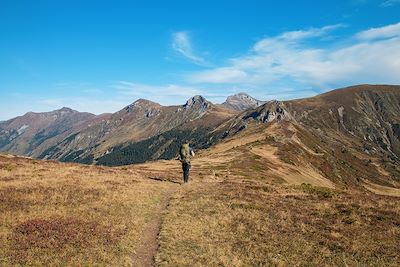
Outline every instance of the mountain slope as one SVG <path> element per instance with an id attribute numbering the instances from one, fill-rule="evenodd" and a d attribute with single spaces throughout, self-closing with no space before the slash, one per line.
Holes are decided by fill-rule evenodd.
<path id="1" fill-rule="evenodd" d="M 315 171 L 331 181 L 357 183 L 363 179 L 374 180 L 383 184 L 395 184 L 399 175 L 400 141 L 400 86 L 361 85 L 336 90 L 314 97 L 288 101 L 270 101 L 260 106 L 238 113 L 221 105 L 214 105 L 199 95 L 191 98 L 182 106 L 163 106 L 147 100 L 140 99 L 113 114 L 93 115 L 83 115 L 72 125 L 52 132 L 53 136 L 46 131 L 42 141 L 34 143 L 40 135 L 35 132 L 25 138 L 20 137 L 12 142 L 7 141 L 25 133 L 24 122 L 11 124 L 15 119 L 1 124 L 3 150 L 30 155 L 34 157 L 108 165 L 121 165 L 159 159 L 169 159 L 175 156 L 183 139 L 192 139 L 196 149 L 204 149 L 247 130 L 250 126 L 253 130 L 278 123 L 272 128 L 275 140 L 279 145 L 278 154 L 292 164 L 312 164 Z"/>
<path id="2" fill-rule="evenodd" d="M 87 121 L 95 117 L 93 114 L 80 112 L 64 107 L 64 108 L 50 112 L 39 113 L 29 112 L 24 115 L 1 123 L 0 126 L 0 150 L 18 154 L 31 155 L 35 156 L 34 151 L 46 143 L 56 143 L 64 137 L 71 131 L 77 129 Z"/>
<path id="3" fill-rule="evenodd" d="M 284 161 L 294 166 L 293 171 L 303 166 L 307 166 L 320 175 L 332 181 L 344 184 L 357 184 L 369 181 L 391 186 L 398 186 L 400 181 L 400 163 L 398 126 L 400 121 L 400 86 L 384 86 L 363 85 L 337 90 L 311 98 L 280 102 L 276 101 L 267 103 L 257 108 L 244 112 L 222 124 L 214 131 L 214 135 L 221 139 L 232 138 L 241 132 L 257 131 L 266 127 L 264 138 L 269 138 L 268 144 L 277 149 L 276 154 Z"/>
<path id="4" fill-rule="evenodd" d="M 184 105 L 170 109 L 191 113 L 192 119 L 170 130 L 141 141 L 114 147 L 115 153 L 124 151 L 128 153 L 152 151 L 146 157 L 153 158 L 153 146 L 158 150 L 170 142 L 164 151 L 172 151 L 184 135 L 206 142 L 210 147 L 196 152 L 188 186 L 179 186 L 182 179 L 180 162 L 173 160 L 158 160 L 116 168 L 30 159 L 0 154 L 0 213 L 4 218 L 0 231 L 0 257 L 6 265 L 141 265 L 143 257 L 153 264 L 164 266 L 194 266 L 199 264 L 209 266 L 340 266 L 344 263 L 351 266 L 397 266 L 400 259 L 400 197 L 400 170 L 395 147 L 398 118 L 399 86 L 358 86 L 335 91 L 312 98 L 288 101 L 274 101 L 231 117 L 226 110 L 211 106 L 198 97 L 190 100 Z M 118 114 L 106 114 L 84 122 L 93 126 Z M 146 112 L 135 105 L 136 115 L 126 115 L 126 111 L 121 111 L 123 116 L 138 116 L 139 122 Z M 149 142 L 141 149 L 135 148 L 140 142 Z"/>
<path id="5" fill-rule="evenodd" d="M 328 136 L 330 133 L 337 134 L 351 138 L 354 137 L 361 142 L 365 151 L 372 154 L 382 152 L 395 159 L 400 159 L 400 94 L 400 86 L 366 85 L 355 86 L 329 92 L 316 97 L 312 101 L 308 99 L 288 102 L 288 107 L 295 116 L 296 120 L 311 127 L 315 130 L 320 129 Z"/>
<path id="6" fill-rule="evenodd" d="M 273 147 L 270 143 L 273 137 L 280 141 L 278 129 L 284 129 L 288 122 L 262 124 L 253 121 L 246 129 L 216 145 L 199 153 L 195 156 L 188 186 L 181 186 L 181 167 L 179 161 L 155 161 L 116 168 L 75 164 L 0 155 L 0 213 L 2 217 L 0 232 L 0 257 L 4 266 L 41 265 L 49 266 L 68 265 L 90 266 L 95 265 L 125 265 L 142 266 L 146 262 L 162 266 L 195 266 L 199 264 L 210 266 L 272 266 L 315 265 L 340 266 L 345 262 L 352 266 L 397 266 L 400 259 L 399 237 L 400 213 L 400 189 L 390 188 L 391 196 L 379 195 L 367 191 L 362 187 L 356 188 L 341 184 L 333 184 L 326 178 L 318 179 L 308 165 L 296 166 L 282 161 L 277 153 L 279 146 Z"/>
<path id="7" fill-rule="evenodd" d="M 140 155 L 140 159 L 127 162 L 140 162 L 152 158 L 156 159 L 165 152 L 174 140 L 181 139 L 193 133 L 204 132 L 206 128 L 211 128 L 234 115 L 234 112 L 215 105 L 200 96 L 194 96 L 187 101 L 184 105 L 178 106 L 162 106 L 153 102 L 141 99 L 136 101 L 132 104 L 117 112 L 101 119 L 97 118 L 84 129 L 74 132 L 59 143 L 42 152 L 38 157 L 59 159 L 65 161 L 73 161 L 87 163 L 91 163 L 104 156 L 109 158 L 122 149 L 131 144 L 137 144 L 134 152 L 128 152 Z M 175 134 L 169 134 L 167 140 L 164 138 L 158 146 L 153 145 L 151 149 L 148 140 L 156 138 L 163 134 L 171 131 Z M 146 149 L 151 151 L 147 154 L 142 151 L 136 151 Z"/>

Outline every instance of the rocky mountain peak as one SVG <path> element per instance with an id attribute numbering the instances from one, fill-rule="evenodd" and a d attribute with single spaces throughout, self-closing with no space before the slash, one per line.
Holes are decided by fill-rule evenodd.
<path id="1" fill-rule="evenodd" d="M 242 92 L 239 93 L 228 97 L 224 103 L 221 105 L 227 108 L 239 111 L 243 111 L 248 109 L 251 108 L 255 108 L 265 103 L 264 101 L 257 100 L 246 93 Z"/>
<path id="2" fill-rule="evenodd" d="M 68 107 L 62 107 L 62 108 L 49 113 L 49 115 L 55 116 L 53 115 L 62 115 L 60 116 L 75 114 L 75 113 L 79 113 L 79 112 Z"/>
<path id="3" fill-rule="evenodd" d="M 248 100 L 246 99 L 250 100 L 254 100 L 255 99 L 251 97 L 251 96 L 244 92 L 240 92 L 240 93 L 235 94 L 231 96 L 228 96 L 226 101 L 231 101 L 237 99 Z"/>
<path id="4" fill-rule="evenodd" d="M 290 115 L 285 108 L 284 104 L 283 103 L 279 101 L 273 100 L 274 101 L 269 101 L 255 110 L 252 111 L 247 114 L 243 117 L 244 120 L 251 119 L 249 118 L 266 123 L 274 121 L 279 121 L 287 119 L 290 119 Z"/>
<path id="5" fill-rule="evenodd" d="M 137 100 L 131 104 L 132 106 L 139 107 L 157 107 L 161 106 L 161 105 L 155 102 L 149 100 L 143 99 L 139 99 Z"/>
<path id="6" fill-rule="evenodd" d="M 73 112 L 75 111 L 68 107 L 62 107 L 62 108 L 57 111 L 64 112 Z"/>
<path id="7" fill-rule="evenodd" d="M 199 95 L 195 95 L 197 96 L 194 96 L 188 99 L 185 105 L 188 106 L 189 106 L 200 103 L 206 102 L 206 100 L 203 96 Z"/>
<path id="8" fill-rule="evenodd" d="M 128 113 L 132 112 L 135 109 L 149 110 L 153 110 L 157 109 L 162 106 L 161 105 L 157 103 L 153 102 L 149 100 L 143 99 L 139 99 L 137 100 L 131 104 L 125 107 L 123 110 Z"/>
<path id="9" fill-rule="evenodd" d="M 204 98 L 203 96 L 197 95 L 188 99 L 186 103 L 183 106 L 183 108 L 187 109 L 192 107 L 194 106 L 198 106 L 205 109 L 209 107 L 210 107 L 211 103 Z"/>

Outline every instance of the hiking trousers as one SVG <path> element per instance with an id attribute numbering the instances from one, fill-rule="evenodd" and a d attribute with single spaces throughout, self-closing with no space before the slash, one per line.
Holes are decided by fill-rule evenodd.
<path id="1" fill-rule="evenodd" d="M 190 163 L 184 163 L 183 161 L 182 166 L 183 173 L 184 183 L 188 183 L 189 178 L 189 174 L 191 166 Z"/>

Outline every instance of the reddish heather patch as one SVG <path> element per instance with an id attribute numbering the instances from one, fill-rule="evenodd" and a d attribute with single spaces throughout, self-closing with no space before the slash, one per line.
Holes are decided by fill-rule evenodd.
<path id="1" fill-rule="evenodd" d="M 25 258 L 29 255 L 30 251 L 38 249 L 50 250 L 54 253 L 61 252 L 66 246 L 74 247 L 78 249 L 87 248 L 95 244 L 114 245 L 118 242 L 124 233 L 110 229 L 111 228 L 92 221 L 86 221 L 74 218 L 59 218 L 41 219 L 39 218 L 26 221 L 16 226 L 9 238 L 12 247 L 11 251 L 13 251 L 11 257 L 17 262 L 23 262 Z"/>
<path id="2" fill-rule="evenodd" d="M 15 241 L 15 245 L 20 249 L 28 249 L 33 247 L 42 248 L 61 248 L 69 244 L 81 246 L 85 246 L 89 238 L 93 236 L 98 230 L 98 224 L 93 222 L 85 222 L 75 219 L 63 219 L 58 218 L 54 219 L 35 219 L 26 221 L 18 225 L 15 229 L 12 237 Z"/>

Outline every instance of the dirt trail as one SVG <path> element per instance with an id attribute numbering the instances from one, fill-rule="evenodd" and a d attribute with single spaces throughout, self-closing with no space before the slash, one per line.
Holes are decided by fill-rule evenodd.
<path id="1" fill-rule="evenodd" d="M 159 246 L 158 241 L 158 236 L 161 229 L 162 219 L 167 209 L 169 201 L 179 186 L 171 185 L 164 191 L 158 204 L 152 216 L 142 232 L 141 239 L 137 248 L 135 254 L 132 259 L 132 265 L 136 267 L 144 267 L 155 266 L 155 257 Z"/>
<path id="2" fill-rule="evenodd" d="M 363 186 L 368 190 L 376 194 L 383 195 L 398 197 L 400 196 L 400 189 L 396 188 L 379 185 L 368 181 L 364 181 L 364 185 Z"/>

